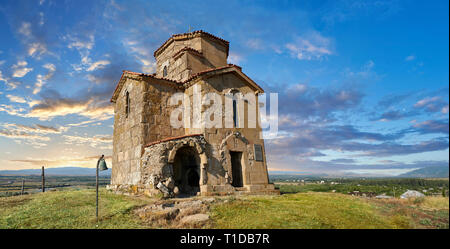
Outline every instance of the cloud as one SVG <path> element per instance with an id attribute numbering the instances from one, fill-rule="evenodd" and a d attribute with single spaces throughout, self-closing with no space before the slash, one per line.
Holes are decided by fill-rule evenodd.
<path id="1" fill-rule="evenodd" d="M 16 64 L 12 66 L 12 70 L 14 71 L 12 77 L 20 78 L 23 77 L 29 72 L 33 70 L 33 68 L 29 68 L 25 67 L 29 64 L 25 61 L 18 61 L 17 64 Z"/>
<path id="2" fill-rule="evenodd" d="M 89 69 L 88 67 L 86 71 L 93 71 L 95 70 L 104 68 L 105 66 L 110 64 L 110 61 L 106 60 L 102 60 L 98 61 L 94 63 L 90 64 Z"/>
<path id="3" fill-rule="evenodd" d="M 317 32 L 312 32 L 306 35 L 298 37 L 291 43 L 287 43 L 285 46 L 290 52 L 292 56 L 300 60 L 319 60 L 325 57 L 325 56 L 333 54 L 331 46 L 331 39 L 323 36 Z"/>
<path id="4" fill-rule="evenodd" d="M 72 37 L 74 36 L 69 35 L 63 38 L 63 39 L 68 40 L 70 41 L 68 45 L 68 48 L 75 48 L 78 50 L 84 50 L 82 49 L 90 50 L 93 48 L 94 44 L 94 34 L 93 36 L 92 34 L 88 36 L 88 39 L 84 40 L 82 40 L 78 38 Z"/>
<path id="5" fill-rule="evenodd" d="M 70 135 L 63 135 L 66 144 L 72 144 L 81 145 L 86 144 L 94 148 L 99 149 L 112 149 L 112 136 L 108 135 L 96 135 L 92 137 L 86 137 Z"/>
<path id="6" fill-rule="evenodd" d="M 16 88 L 17 88 L 17 86 L 21 83 L 17 82 L 13 82 L 8 78 L 4 77 L 2 71 L 0 71 L 0 81 L 3 81 L 7 87 L 7 90 L 12 90 Z"/>
<path id="7" fill-rule="evenodd" d="M 436 96 L 434 97 L 427 97 L 418 101 L 414 104 L 414 107 L 420 109 L 424 109 L 430 112 L 437 112 L 442 111 L 445 106 L 448 106 L 448 103 L 447 103 L 440 98 L 442 97 Z"/>
<path id="8" fill-rule="evenodd" d="M 40 58 L 43 54 L 48 53 L 47 47 L 44 43 L 38 42 L 33 42 L 28 45 L 28 55 L 33 57 Z"/>
<path id="9" fill-rule="evenodd" d="M 41 158 L 19 159 L 9 160 L 10 162 L 25 163 L 29 164 L 33 166 L 39 166 L 45 165 L 47 169 L 49 167 L 67 166 L 86 167 L 95 168 L 96 163 L 99 157 L 99 156 L 95 155 L 95 156 L 80 157 L 66 156 L 61 156 L 57 158 L 51 158 L 53 159 L 45 158 L 46 159 Z M 104 156 L 110 166 L 111 164 L 111 156 Z"/>
<path id="10" fill-rule="evenodd" d="M 404 118 L 413 116 L 418 114 L 418 113 L 414 111 L 410 111 L 408 112 L 396 110 L 391 110 L 393 111 L 388 111 L 381 114 L 381 116 L 371 120 L 376 120 L 384 122 L 399 120 Z"/>
<path id="11" fill-rule="evenodd" d="M 449 111 L 449 105 L 445 105 L 447 106 L 442 107 L 441 111 L 443 114 L 447 114 Z"/>
<path id="12" fill-rule="evenodd" d="M 41 103 L 34 106 L 26 116 L 29 117 L 35 117 L 41 120 L 48 120 L 54 117 L 59 116 L 64 116 L 72 114 L 75 114 L 97 120 L 105 120 L 111 118 L 113 115 L 114 110 L 112 105 L 108 102 L 103 101 L 103 102 L 93 97 L 87 100 L 79 100 L 64 98 L 58 98 L 54 99 L 50 98 L 44 99 Z"/>
<path id="13" fill-rule="evenodd" d="M 59 134 L 65 131 L 67 131 L 67 128 L 63 127 L 56 128 L 51 126 L 47 126 L 38 124 L 35 124 L 31 126 L 18 124 L 8 123 L 2 123 L 4 124 L 0 124 L 0 126 L 2 126 L 10 131 L 14 131 L 17 133 L 27 133 L 48 134 Z"/>
<path id="14" fill-rule="evenodd" d="M 265 49 L 264 43 L 265 42 L 260 39 L 256 38 L 251 39 L 247 40 L 246 45 L 248 47 L 255 50 L 261 50 Z"/>
<path id="15" fill-rule="evenodd" d="M 10 96 L 9 94 L 5 96 L 12 102 L 21 103 L 26 103 L 27 101 L 23 98 L 19 96 L 15 96 L 11 95 Z"/>
<path id="16" fill-rule="evenodd" d="M 28 22 L 22 22 L 22 24 L 18 30 L 19 33 L 27 37 L 30 37 L 31 35 L 31 24 Z"/>
<path id="17" fill-rule="evenodd" d="M 48 80 L 51 78 L 56 70 L 56 68 L 54 64 L 49 63 L 42 66 L 47 69 L 48 69 L 48 73 L 45 75 L 38 74 L 37 77 L 35 85 L 35 87 L 33 90 L 33 94 L 36 94 L 40 92 L 42 88 L 42 87 L 46 82 Z"/>
<path id="18" fill-rule="evenodd" d="M 440 133 L 449 134 L 449 125 L 448 121 L 440 120 L 428 120 L 422 122 L 413 124 L 414 129 L 416 127 L 419 132 L 424 133 Z"/>
<path id="19" fill-rule="evenodd" d="M 230 52 L 228 58 L 228 63 L 239 65 L 244 58 L 243 57 L 243 56 L 235 52 Z"/>
<path id="20" fill-rule="evenodd" d="M 275 91 L 280 93 L 279 102 L 279 112 L 282 114 L 288 114 L 303 118 L 317 117 L 324 118 L 330 118 L 334 112 L 349 109 L 358 106 L 363 96 L 362 92 L 355 88 L 344 86 L 345 87 L 321 89 L 316 87 L 312 87 L 304 84 L 296 84 L 286 87 L 281 86 L 280 89 L 274 89 Z"/>
<path id="21" fill-rule="evenodd" d="M 45 142 L 50 140 L 50 138 L 46 136 L 36 135 L 38 134 L 32 134 L 16 130 L 0 130 L 0 137 L 4 137 L 12 139 L 17 143 L 21 144 L 23 141 L 23 143 L 31 145 L 36 148 L 40 148 L 46 146 L 47 144 L 43 142 Z"/>
<path id="22" fill-rule="evenodd" d="M 13 106 L 4 104 L 0 104 L 0 112 L 2 111 L 8 113 L 10 115 L 18 116 L 22 116 L 22 117 L 26 114 L 22 113 L 26 110 L 22 108 L 17 108 Z"/>
<path id="23" fill-rule="evenodd" d="M 412 61 L 416 59 L 415 55 L 410 55 L 406 57 L 405 60 L 406 61 Z"/>

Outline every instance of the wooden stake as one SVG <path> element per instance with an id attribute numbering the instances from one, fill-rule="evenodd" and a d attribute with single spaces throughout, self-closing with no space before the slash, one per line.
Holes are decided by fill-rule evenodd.
<path id="1" fill-rule="evenodd" d="M 99 171 L 98 167 L 100 160 L 97 162 L 96 173 L 96 220 L 98 224 L 98 185 Z"/>
<path id="2" fill-rule="evenodd" d="M 45 179 L 44 166 L 42 166 L 42 174 L 41 172 L 42 180 L 42 184 L 41 189 L 42 187 L 42 192 L 45 192 Z"/>
<path id="3" fill-rule="evenodd" d="M 22 179 L 22 186 L 21 191 L 21 195 L 24 195 L 24 179 Z"/>

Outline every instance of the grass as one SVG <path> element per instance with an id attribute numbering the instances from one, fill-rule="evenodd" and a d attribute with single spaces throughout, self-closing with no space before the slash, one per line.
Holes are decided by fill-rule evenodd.
<path id="1" fill-rule="evenodd" d="M 95 207 L 95 190 L 79 190 L 77 191 L 60 191 L 48 192 L 31 195 L 17 196 L 4 198 L 0 198 L 0 228 L 11 228 L 15 229 L 26 228 L 65 228 L 69 229 L 78 228 L 96 228 Z M 114 194 L 101 189 L 99 203 L 99 219 L 98 228 L 142 228 L 144 227 L 140 222 L 139 218 L 135 217 L 130 211 L 136 207 L 145 203 L 142 200 Z"/>
<path id="2" fill-rule="evenodd" d="M 213 202 L 209 209 L 211 220 L 205 228 L 281 228 L 318 229 L 327 228 L 331 229 L 414 228 L 448 228 L 449 218 L 449 210 L 448 197 L 429 197 L 419 200 L 385 199 L 369 199 L 350 196 L 337 193 L 325 193 L 310 192 L 306 193 L 286 194 L 279 196 L 256 196 L 226 197 L 228 202 Z M 164 201 L 148 198 L 117 195 L 103 189 L 100 193 L 99 224 L 95 218 L 95 190 L 74 190 L 54 191 L 29 195 L 0 198 L 0 228 L 18 229 L 25 228 L 98 228 L 122 228 L 168 228 L 163 223 L 159 224 L 147 222 L 137 215 L 135 210 L 150 203 Z"/>
<path id="3" fill-rule="evenodd" d="M 216 206 L 212 209 L 212 215 L 217 228 L 243 229 L 246 228 L 273 228 L 324 229 L 337 229 L 344 228 L 349 229 L 372 228 L 397 228 L 386 218 L 377 214 L 375 208 L 355 197 L 338 194 L 322 193 L 299 193 L 297 194 L 288 194 L 280 196 L 266 197 L 248 197 L 248 199 L 240 200 L 225 204 Z"/>

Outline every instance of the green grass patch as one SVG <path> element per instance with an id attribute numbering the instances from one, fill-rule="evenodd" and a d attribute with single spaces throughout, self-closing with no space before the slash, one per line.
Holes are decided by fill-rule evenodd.
<path id="1" fill-rule="evenodd" d="M 281 196 L 261 197 L 248 197 L 248 198 L 214 206 L 211 211 L 213 220 L 216 228 L 234 228 L 238 229 L 253 228 L 284 228 L 307 229 L 338 229 L 343 228 L 350 229 L 393 228 L 397 227 L 390 218 L 379 215 L 373 206 L 355 197 L 338 194 L 320 193 L 299 193 L 295 194 L 286 194 Z"/>
<path id="2" fill-rule="evenodd" d="M 143 227 L 139 220 L 131 211 L 135 207 L 145 203 L 137 199 L 111 193 L 103 189 L 100 191 L 99 206 L 99 223 L 96 222 L 95 213 L 95 190 L 62 191 L 48 192 L 31 195 L 19 196 L 4 198 L 0 198 L 0 228 L 11 228 L 15 229 L 26 228 L 64 228 L 68 229 L 87 228 L 107 228 L 141 228 Z"/>

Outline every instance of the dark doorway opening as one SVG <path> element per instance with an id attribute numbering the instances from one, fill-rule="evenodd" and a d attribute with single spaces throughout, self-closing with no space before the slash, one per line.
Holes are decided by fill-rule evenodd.
<path id="1" fill-rule="evenodd" d="M 198 155 L 195 149 L 191 147 L 183 147 L 177 150 L 175 157 L 173 165 L 173 169 L 175 184 L 179 190 L 181 195 L 196 195 L 200 190 L 200 166 L 200 160 Z"/>
<path id="2" fill-rule="evenodd" d="M 242 167 L 241 161 L 242 159 L 242 152 L 236 152 L 230 151 L 231 160 L 232 172 L 232 186 L 237 187 L 241 187 L 243 186 Z"/>

